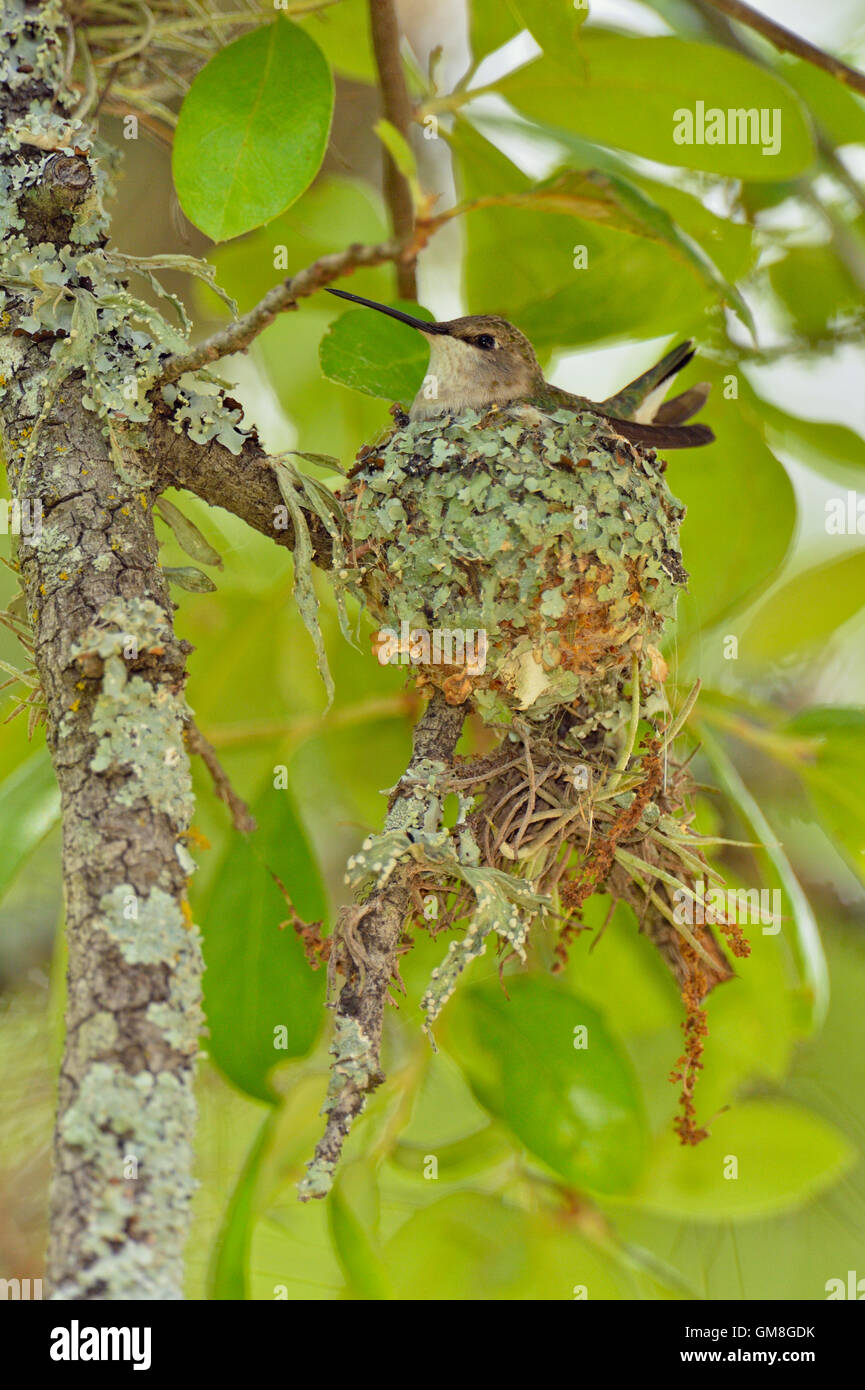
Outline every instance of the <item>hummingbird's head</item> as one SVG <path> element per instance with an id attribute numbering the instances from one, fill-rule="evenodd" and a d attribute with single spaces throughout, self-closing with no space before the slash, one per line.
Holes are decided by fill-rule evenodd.
<path id="1" fill-rule="evenodd" d="M 343 291 L 331 289 L 330 293 L 377 310 L 415 328 L 429 340 L 431 352 L 428 373 L 410 411 L 411 419 L 430 418 L 440 414 L 482 409 L 530 397 L 543 385 L 543 376 L 530 341 L 509 322 L 497 316 L 467 316 L 440 322 L 426 322 L 401 311 Z"/>

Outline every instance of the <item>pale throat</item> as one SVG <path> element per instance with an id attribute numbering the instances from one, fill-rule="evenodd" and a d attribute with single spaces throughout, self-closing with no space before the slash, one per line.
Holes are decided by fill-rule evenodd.
<path id="1" fill-rule="evenodd" d="M 519 361 L 513 366 L 502 363 L 497 352 L 485 353 L 474 346 L 449 335 L 430 335 L 431 351 L 429 364 L 423 384 L 410 409 L 410 419 L 430 418 L 440 414 L 482 409 L 494 404 L 505 404 L 529 393 L 534 382 L 529 365 Z"/>

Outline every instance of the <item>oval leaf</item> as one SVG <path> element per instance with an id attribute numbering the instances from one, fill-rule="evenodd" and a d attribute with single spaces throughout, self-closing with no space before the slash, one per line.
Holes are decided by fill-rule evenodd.
<path id="1" fill-rule="evenodd" d="M 204 1002 L 210 1030 L 210 1052 L 217 1065 L 239 1088 L 257 1099 L 274 1102 L 276 1095 L 268 1080 L 271 1069 L 282 1061 L 307 1054 L 323 1022 L 324 973 L 311 971 L 299 938 L 290 927 L 279 930 L 290 910 L 272 875 L 279 875 L 300 915 L 309 921 L 324 917 L 326 893 L 289 791 L 268 786 L 251 807 L 259 829 L 250 838 L 236 836 L 216 873 L 205 903 L 194 905 L 203 925 L 205 972 Z"/>
<path id="2" fill-rule="evenodd" d="M 26 860 L 57 822 L 60 815 L 60 794 L 48 751 L 42 750 L 19 765 L 4 781 L 0 790 L 0 830 L 4 851 L 0 865 L 0 896 L 5 892 Z"/>
<path id="3" fill-rule="evenodd" d="M 642 1208 L 676 1217 L 710 1220 L 753 1218 L 800 1207 L 839 1180 L 856 1159 L 851 1145 L 842 1133 L 819 1116 L 788 1102 L 755 1100 L 738 1105 L 715 1119 L 710 1137 L 697 1147 L 683 1147 L 672 1134 L 661 1135 L 645 1180 L 634 1197 Z M 731 1157 L 736 1159 L 737 1170 L 731 1169 Z"/>
<path id="4" fill-rule="evenodd" d="M 662 162 L 731 176 L 768 181 L 785 179 L 810 167 L 815 155 L 810 130 L 798 98 L 786 85 L 739 54 L 673 37 L 632 36 L 585 29 L 580 41 L 579 53 L 568 70 L 541 56 L 498 82 L 495 87 L 526 117 Z M 746 115 L 754 111 L 757 125 Z"/>
<path id="5" fill-rule="evenodd" d="M 179 202 L 189 220 L 218 242 L 239 235 L 276 217 L 305 191 L 320 167 L 327 144 L 333 106 L 333 80 L 326 61 L 314 39 L 282 16 L 276 22 L 248 33 L 222 49 L 199 73 L 183 102 L 174 141 L 173 174 Z"/>
<path id="6" fill-rule="evenodd" d="M 333 323 L 321 342 L 319 354 L 322 370 L 328 378 L 359 391 L 391 401 L 409 403 L 421 387 L 429 358 L 429 348 L 422 335 L 415 329 L 374 311 L 365 308 L 344 313 Z M 408 301 L 397 301 L 396 306 L 427 322 L 434 318 L 428 311 Z"/>
<path id="7" fill-rule="evenodd" d="M 454 1000 L 447 1023 L 447 1041 L 479 1100 L 536 1155 L 569 1183 L 611 1193 L 629 1189 L 640 1173 L 646 1146 L 646 1130 L 640 1095 L 629 1064 L 597 1011 L 583 1000 L 546 981 L 525 976 L 507 979 L 509 1000 L 498 987 L 474 987 Z"/>
<path id="8" fill-rule="evenodd" d="M 179 545 L 187 554 L 200 563 L 216 566 L 222 569 L 223 563 L 219 554 L 210 544 L 196 525 L 178 508 L 162 495 L 154 504 L 154 510 L 171 529 Z"/>
<path id="9" fill-rule="evenodd" d="M 578 1287 L 589 1300 L 626 1299 L 640 1296 L 640 1291 L 611 1241 L 604 1248 L 590 1243 L 572 1226 L 543 1211 L 523 1212 L 494 1196 L 466 1191 L 453 1193 L 416 1212 L 398 1230 L 385 1247 L 385 1266 L 400 1299 L 462 1302 L 476 1300 L 573 1300 Z"/>

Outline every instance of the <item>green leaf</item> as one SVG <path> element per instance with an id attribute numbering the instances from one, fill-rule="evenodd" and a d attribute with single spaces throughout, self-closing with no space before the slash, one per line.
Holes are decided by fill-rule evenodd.
<path id="1" fill-rule="evenodd" d="M 222 48 L 195 78 L 181 108 L 173 148 L 173 176 L 181 207 L 192 222 L 216 241 L 235 237 L 276 217 L 302 194 L 317 173 L 326 150 L 333 105 L 333 83 L 326 59 L 307 32 L 280 16 L 274 23 L 254 30 Z"/>
<path id="2" fill-rule="evenodd" d="M 480 1102 L 511 1129 L 528 1148 L 567 1182 L 605 1192 L 624 1192 L 637 1180 L 644 1158 L 646 1131 L 640 1096 L 629 1065 L 616 1040 L 608 1032 L 601 1015 L 585 1001 L 544 980 L 521 976 L 507 979 L 509 1001 L 497 986 L 474 987 L 457 995 L 450 1008 L 445 1041 L 458 1060 Z M 576 1029 L 582 1025 L 587 1029 L 587 1047 L 575 1047 Z"/>
<path id="3" fill-rule="evenodd" d="M 256 1135 L 229 1199 L 211 1257 L 208 1281 L 208 1297 L 218 1300 L 246 1300 L 256 1296 L 250 1288 L 251 1254 L 255 1233 L 271 1202 L 291 1181 L 303 1172 L 303 1162 L 313 1148 L 321 1130 L 320 1107 L 324 1075 L 320 1072 L 304 1070 L 302 1066 L 286 1067 L 279 1079 L 282 1103 L 268 1112 Z M 314 1285 L 308 1257 L 301 1267 L 304 1275 Z M 216 1113 L 219 1125 L 225 1125 L 225 1111 L 219 1108 Z M 290 1197 L 292 1211 L 298 1207 L 293 1190 Z M 286 1268 L 299 1265 L 296 1255 Z M 301 1289 L 300 1296 L 307 1294 L 310 1289 Z"/>
<path id="4" fill-rule="evenodd" d="M 305 461 L 332 472 L 344 473 L 345 471 L 339 459 L 332 455 L 296 450 L 289 451 L 293 457 L 301 458 Z"/>
<path id="5" fill-rule="evenodd" d="M 756 336 L 755 324 L 750 309 L 736 286 L 726 279 L 704 248 L 681 228 L 664 208 L 637 185 L 619 175 L 611 174 L 598 176 L 607 181 L 620 207 L 630 212 L 636 220 L 643 235 L 648 235 L 667 245 L 678 255 L 693 267 L 704 281 L 717 292 L 720 298 L 736 311 L 751 333 Z"/>
<path id="6" fill-rule="evenodd" d="M 798 771 L 811 796 L 819 819 L 835 842 L 845 854 L 859 878 L 865 880 L 865 800 L 862 795 L 865 784 L 865 708 L 815 707 L 796 715 L 783 728 L 792 737 L 813 737 L 818 742 L 814 762 L 802 761 L 798 766 Z"/>
<path id="7" fill-rule="evenodd" d="M 210 544 L 196 525 L 177 507 L 162 495 L 154 504 L 154 510 L 170 528 L 181 548 L 194 559 L 200 563 L 216 566 L 222 569 L 223 563 L 219 554 Z"/>
<path id="8" fill-rule="evenodd" d="M 644 176 L 635 181 L 653 201 L 666 210 L 680 229 L 698 243 L 730 283 L 746 275 L 756 263 L 760 250 L 754 228 L 743 222 L 735 222 L 712 211 L 693 193 L 665 182 L 661 178 L 651 179 Z"/>
<path id="9" fill-rule="evenodd" d="M 762 669 L 769 663 L 799 661 L 814 653 L 842 624 L 865 609 L 865 550 L 860 549 L 796 574 L 772 593 L 753 615 L 741 634 L 739 642 L 740 657 L 751 667 L 758 666 Z"/>
<path id="10" fill-rule="evenodd" d="M 330 1228 L 335 1249 L 346 1277 L 347 1286 L 352 1297 L 365 1300 L 383 1300 L 393 1298 L 394 1293 L 374 1235 L 380 1213 L 375 1168 L 370 1160 L 362 1159 L 341 1166 L 327 1203 Z"/>
<path id="11" fill-rule="evenodd" d="M 744 1220 L 802 1207 L 839 1180 L 852 1167 L 856 1154 L 847 1139 L 832 1125 L 797 1104 L 771 1100 L 754 1100 L 737 1104 L 713 1120 L 711 1137 L 696 1147 L 683 1147 L 671 1133 L 660 1136 L 643 1181 L 630 1200 L 647 1210 L 665 1213 L 680 1221 L 687 1216 L 697 1220 Z M 737 1163 L 737 1176 L 727 1176 L 733 1172 L 731 1160 Z"/>
<path id="12" fill-rule="evenodd" d="M 813 342 L 827 337 L 831 321 L 854 311 L 862 312 L 865 299 L 861 288 L 830 245 L 791 247 L 782 258 L 772 263 L 768 272 L 772 288 L 782 301 L 796 333 Z"/>
<path id="13" fill-rule="evenodd" d="M 0 897 L 5 893 L 28 858 L 60 818 L 60 795 L 50 757 L 44 749 L 22 762 L 0 785 L 0 841 L 4 847 L 0 862 Z"/>
<path id="14" fill-rule="evenodd" d="M 410 403 L 422 384 L 429 358 L 429 346 L 416 329 L 368 309 L 357 309 L 343 314 L 335 320 L 321 342 L 319 353 L 322 371 L 329 379 L 364 393 L 395 402 Z M 433 315 L 423 308 L 408 301 L 396 301 L 394 306 L 426 321 L 433 321 Z"/>
<path id="15" fill-rule="evenodd" d="M 835 145 L 865 144 L 865 102 L 835 77 L 812 64 L 786 55 L 778 55 L 778 75 L 797 92 L 823 127 L 830 142 Z"/>
<path id="16" fill-rule="evenodd" d="M 444 1300 L 457 1303 L 476 1300 L 573 1300 L 576 1296 L 593 1300 L 639 1298 L 641 1291 L 616 1251 L 597 1248 L 579 1232 L 575 1223 L 539 1210 L 528 1213 L 491 1196 L 470 1192 L 456 1192 L 411 1215 L 388 1242 L 384 1255 L 391 1282 L 402 1300 Z"/>
<path id="17" fill-rule="evenodd" d="M 527 29 L 546 55 L 554 62 L 569 66 L 578 61 L 577 38 L 579 30 L 588 17 L 588 4 L 586 0 L 581 7 L 572 0 L 505 0 L 521 27 Z"/>
<path id="18" fill-rule="evenodd" d="M 809 420 L 793 415 L 762 399 L 758 405 L 767 427 L 767 436 L 773 449 L 788 451 L 825 476 L 841 482 L 845 487 L 855 487 L 861 480 L 854 477 L 856 471 L 865 469 L 865 441 L 860 434 L 848 427 L 823 421 Z"/>
<path id="19" fill-rule="evenodd" d="M 630 36 L 595 30 L 584 31 L 569 72 L 542 56 L 496 82 L 496 90 L 524 115 L 548 125 L 576 130 L 580 135 L 665 163 L 734 177 L 782 180 L 809 168 L 815 156 L 810 130 L 800 102 L 782 82 L 741 56 L 721 48 L 669 37 Z M 703 111 L 749 109 L 767 112 L 771 137 L 772 112 L 776 111 L 781 144 L 775 154 L 764 153 L 763 143 L 697 143 L 694 129 L 694 143 L 675 143 L 674 132 L 681 127 L 680 112 L 696 113 L 699 101 Z"/>
<path id="20" fill-rule="evenodd" d="M 694 265 L 656 239 L 658 235 L 595 184 L 593 192 L 597 220 L 575 220 L 560 213 L 579 211 L 575 201 L 555 212 L 538 210 L 535 187 L 500 151 L 463 120 L 449 138 L 456 153 L 461 194 L 466 202 L 515 194 L 514 206 L 493 206 L 470 212 L 464 221 L 467 248 L 466 285 L 470 312 L 499 312 L 525 331 L 540 354 L 553 348 L 703 329 L 705 308 L 718 301 L 718 291 Z M 547 202 L 550 190 L 541 190 L 539 199 Z M 576 249 L 580 248 L 580 265 L 575 267 Z M 648 234 L 634 238 L 635 229 Z"/>
<path id="21" fill-rule="evenodd" d="M 572 166 L 605 172 L 613 181 L 617 178 L 626 181 L 629 189 L 640 191 L 646 200 L 647 222 L 651 222 L 656 210 L 664 210 L 672 222 L 672 229 L 668 231 L 660 221 L 657 228 L 661 241 L 683 236 L 687 242 L 695 242 L 726 279 L 731 282 L 744 275 L 756 262 L 758 251 L 754 230 L 751 226 L 722 217 L 709 210 L 694 194 L 663 181 L 643 174 L 637 177 L 627 159 L 603 146 L 570 132 L 504 117 L 484 117 L 485 130 L 507 136 L 517 134 L 521 140 L 532 140 L 547 148 L 551 142 L 561 146 Z"/>
<path id="22" fill-rule="evenodd" d="M 667 476 L 670 488 L 688 508 L 681 532 L 682 553 L 689 575 L 688 592 L 679 599 L 676 634 L 681 654 L 686 638 L 698 643 L 700 634 L 754 599 L 779 572 L 791 545 L 796 519 L 795 495 L 786 470 L 765 444 L 761 406 L 741 373 L 728 374 L 706 358 L 699 360 L 699 375 L 714 386 L 708 406 L 700 415 L 715 431 L 717 442 L 701 450 L 670 456 Z M 737 397 L 729 397 L 730 375 L 735 376 Z M 742 508 L 742 497 L 749 499 L 747 507 Z M 740 638 L 740 653 L 746 639 Z"/>
<path id="23" fill-rule="evenodd" d="M 248 1269 L 253 1227 L 256 1215 L 256 1201 L 262 1164 L 272 1143 L 279 1116 L 278 1110 L 274 1109 L 267 1114 L 257 1135 L 232 1193 L 214 1249 L 209 1279 L 209 1298 L 218 1301 L 245 1301 L 249 1298 L 248 1283 Z"/>
<path id="24" fill-rule="evenodd" d="M 509 6 L 501 0 L 469 0 L 469 26 L 471 51 L 476 62 L 485 55 L 498 49 L 511 40 L 519 31 L 520 26 Z"/>
<path id="25" fill-rule="evenodd" d="M 411 146 L 405 136 L 389 121 L 382 117 L 372 129 L 387 150 L 400 174 L 405 178 L 409 185 L 415 210 L 422 206 L 423 198 L 418 177 L 416 160 Z"/>
<path id="26" fill-rule="evenodd" d="M 783 893 L 784 911 L 792 914 L 793 938 L 791 944 L 799 980 L 800 1001 L 804 1006 L 804 1017 L 798 1021 L 804 1032 L 816 1030 L 825 1018 L 829 1002 L 829 976 L 818 925 L 808 900 L 764 813 L 729 757 L 723 744 L 704 724 L 699 724 L 699 736 L 706 754 L 723 789 L 743 819 L 754 841 L 762 847 L 753 852 L 771 877 L 775 877 Z"/>
<path id="27" fill-rule="evenodd" d="M 319 45 L 333 69 L 351 78 L 373 82 L 378 79 L 370 38 L 370 29 L 367 0 L 339 0 L 339 4 L 331 4 L 299 20 Z"/>
<path id="28" fill-rule="evenodd" d="M 205 573 L 194 566 L 163 566 L 163 572 L 170 583 L 189 592 L 200 593 L 216 592 L 217 586 Z"/>
<path id="29" fill-rule="evenodd" d="M 281 1061 L 308 1053 L 322 1025 L 323 976 L 310 970 L 300 941 L 290 926 L 279 930 L 290 911 L 272 875 L 279 877 L 301 917 L 308 921 L 323 919 L 326 906 L 325 891 L 290 792 L 267 783 L 252 808 L 259 829 L 250 837 L 235 837 L 217 870 L 204 902 L 194 905 L 202 922 L 205 965 L 204 999 L 210 1032 L 210 1051 L 215 1062 L 236 1086 L 255 1098 L 271 1103 L 277 1097 L 268 1075 Z"/>

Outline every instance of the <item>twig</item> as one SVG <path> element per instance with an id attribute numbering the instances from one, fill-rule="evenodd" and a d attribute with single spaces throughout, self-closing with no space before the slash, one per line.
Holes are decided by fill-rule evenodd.
<path id="1" fill-rule="evenodd" d="M 856 241 L 834 213 L 814 191 L 812 175 L 801 178 L 797 181 L 803 195 L 826 222 L 832 236 L 834 250 L 857 284 L 863 285 L 863 269 L 861 251 Z M 692 6 L 709 26 L 719 43 L 772 71 L 772 67 L 751 43 L 744 41 L 729 20 L 714 7 L 714 0 L 689 0 Z M 859 209 L 865 211 L 865 193 L 854 178 L 835 149 L 827 132 L 812 113 L 815 137 L 818 153 L 835 178 L 855 201 Z M 762 360 L 771 360 L 774 353 L 781 359 L 791 356 L 796 346 L 776 345 Z M 855 330 L 858 340 L 861 336 L 861 327 L 857 324 Z"/>
<path id="2" fill-rule="evenodd" d="M 398 261 L 406 252 L 402 241 L 392 240 L 374 245 L 353 244 L 344 250 L 323 256 L 295 275 L 271 289 L 255 307 L 236 321 L 185 353 L 173 355 L 166 359 L 159 380 L 164 383 L 174 381 L 186 372 L 195 371 L 217 360 L 237 352 L 245 351 L 257 336 L 282 312 L 295 308 L 298 300 L 312 294 L 346 273 L 362 266 L 374 266 L 391 260 Z"/>
<path id="3" fill-rule="evenodd" d="M 378 74 L 384 117 L 407 139 L 413 115 L 401 60 L 399 27 L 393 0 L 370 0 L 369 7 L 371 39 Z M 384 190 L 394 236 L 404 243 L 411 241 L 414 225 L 414 210 L 409 183 L 399 170 L 389 152 L 384 152 Z M 412 300 L 418 299 L 414 258 L 397 263 L 397 287 L 400 297 Z"/>
<path id="4" fill-rule="evenodd" d="M 188 490 L 210 505 L 224 508 L 279 545 L 294 549 L 294 532 L 290 524 L 284 529 L 275 528 L 275 515 L 284 505 L 271 458 L 260 443 L 254 430 L 250 430 L 241 452 L 236 455 L 215 439 L 199 445 L 184 430 L 178 433 L 167 407 L 154 409 L 148 428 L 148 451 L 151 457 L 159 460 L 161 487 L 172 486 Z M 331 563 L 332 540 L 320 518 L 310 511 L 307 520 L 315 563 L 327 568 Z"/>
<path id="5" fill-rule="evenodd" d="M 235 828 L 242 833 L 250 833 L 256 829 L 256 823 L 247 805 L 234 790 L 227 774 L 220 763 L 213 747 L 201 732 L 193 720 L 189 719 L 186 729 L 186 743 L 189 751 L 200 756 L 212 778 L 216 796 L 228 807 Z"/>
<path id="6" fill-rule="evenodd" d="M 325 1109 L 327 1116 L 325 1131 L 298 1191 L 302 1200 L 325 1197 L 350 1127 L 362 1110 L 368 1094 L 384 1080 L 380 1067 L 382 1020 L 389 987 L 395 973 L 403 925 L 412 902 L 411 877 L 417 865 L 398 863 L 381 889 L 375 889 L 362 905 L 345 909 L 335 931 L 331 965 L 341 958 L 347 976 L 336 1007 L 335 1040 L 331 1050 L 335 1058 Z M 428 827 L 427 817 L 437 812 L 440 825 L 442 806 L 438 792 L 421 793 L 413 774 L 430 762 L 450 765 L 467 714 L 464 706 L 449 706 L 437 690 L 414 729 L 412 757 L 387 814 L 386 830 Z"/>
<path id="7" fill-rule="evenodd" d="M 844 84 L 865 96 L 865 74 L 852 67 L 739 0 L 703 0 L 705 4 L 762 35 L 779 51 L 787 52 L 824 70 Z"/>

